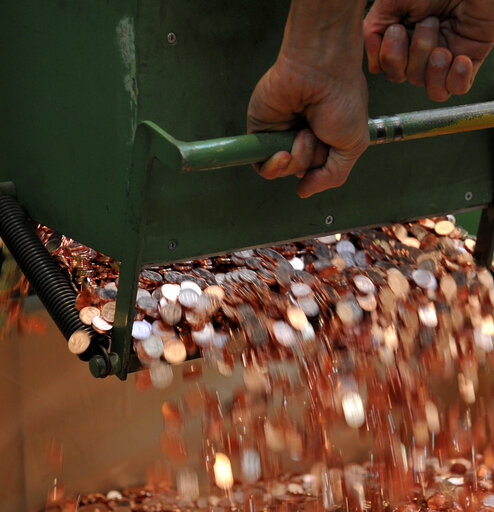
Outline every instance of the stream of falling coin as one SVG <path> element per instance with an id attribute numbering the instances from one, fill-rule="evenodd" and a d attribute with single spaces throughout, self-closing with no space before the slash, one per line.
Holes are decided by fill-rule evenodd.
<path id="1" fill-rule="evenodd" d="M 217 391 L 196 383 L 193 391 L 161 406 L 164 425 L 161 449 L 174 468 L 174 474 L 162 468 L 150 472 L 146 486 L 79 497 L 78 502 L 51 490 L 46 510 L 109 511 L 299 511 L 481 511 L 494 510 L 493 468 L 494 410 L 490 405 L 492 390 L 486 382 L 494 361 L 494 282 L 490 270 L 476 265 L 472 255 L 476 242 L 448 216 L 341 235 L 329 236 L 267 248 L 250 249 L 209 258 L 144 269 L 140 275 L 133 329 L 134 351 L 143 367 L 135 379 L 139 389 L 166 388 L 173 382 L 173 365 L 180 365 L 184 380 L 201 377 L 201 365 L 185 359 L 199 350 L 206 364 L 224 376 L 232 376 L 236 362 L 243 367 L 243 385 L 222 402 Z M 118 262 L 40 225 L 38 234 L 76 286 L 81 321 L 99 332 L 111 334 L 118 288 Z M 202 465 L 210 487 L 200 490 L 198 473 L 190 465 L 183 428 L 191 416 L 202 414 Z M 372 446 L 368 462 L 347 464 L 343 447 L 337 444 L 335 431 L 344 424 Z M 86 351 L 90 339 L 77 332 L 67 346 L 75 354 Z M 446 402 L 433 391 L 440 385 L 456 389 L 458 398 Z M 308 471 L 296 473 L 283 471 L 285 459 Z M 280 362 L 296 366 L 298 372 L 290 374 Z"/>

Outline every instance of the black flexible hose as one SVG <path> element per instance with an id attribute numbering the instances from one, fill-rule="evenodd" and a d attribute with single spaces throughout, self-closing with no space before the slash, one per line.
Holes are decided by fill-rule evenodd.
<path id="1" fill-rule="evenodd" d="M 14 197 L 7 195 L 0 194 L 0 236 L 40 299 L 64 337 L 68 340 L 73 333 L 79 330 L 85 330 L 91 337 L 91 344 L 88 350 L 79 356 L 83 360 L 88 360 L 97 348 L 101 344 L 108 346 L 107 340 L 80 321 L 78 312 L 75 307 L 77 294 L 56 262 L 45 248 L 28 219 L 23 209 Z"/>

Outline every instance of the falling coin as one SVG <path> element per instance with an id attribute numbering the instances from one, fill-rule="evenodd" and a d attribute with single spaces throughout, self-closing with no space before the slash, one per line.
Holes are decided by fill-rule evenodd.
<path id="1" fill-rule="evenodd" d="M 388 272 L 388 284 L 391 289 L 398 299 L 404 300 L 408 295 L 410 288 L 409 282 L 403 274 L 397 269 L 391 268 Z"/>
<path id="2" fill-rule="evenodd" d="M 89 347 L 91 340 L 90 336 L 87 332 L 82 330 L 78 330 L 71 335 L 68 341 L 68 347 L 69 351 L 75 354 L 81 354 Z"/>
<path id="3" fill-rule="evenodd" d="M 177 364 L 185 361 L 187 357 L 187 353 L 186 348 L 182 341 L 177 338 L 176 339 L 169 341 L 164 344 L 163 353 L 165 359 L 171 364 Z"/>
<path id="4" fill-rule="evenodd" d="M 109 331 L 112 329 L 112 325 L 105 320 L 102 316 L 98 315 L 92 319 L 92 325 L 95 330 L 100 333 L 104 333 Z"/>
<path id="5" fill-rule="evenodd" d="M 353 280 L 356 287 L 360 292 L 366 295 L 375 293 L 376 288 L 373 282 L 367 276 L 361 275 L 356 275 Z"/>
<path id="6" fill-rule="evenodd" d="M 100 315 L 100 310 L 96 307 L 91 306 L 87 306 L 87 307 L 82 308 L 80 312 L 79 313 L 79 317 L 82 323 L 86 325 L 91 325 L 92 323 L 92 319 L 96 316 Z"/>
<path id="7" fill-rule="evenodd" d="M 434 228 L 436 233 L 441 236 L 448 236 L 454 231 L 455 227 L 455 225 L 451 222 L 447 220 L 445 220 L 437 223 Z"/>
<path id="8" fill-rule="evenodd" d="M 113 323 L 115 318 L 116 307 L 116 303 L 114 300 L 103 305 L 101 313 L 101 315 L 103 319 L 110 323 Z"/>

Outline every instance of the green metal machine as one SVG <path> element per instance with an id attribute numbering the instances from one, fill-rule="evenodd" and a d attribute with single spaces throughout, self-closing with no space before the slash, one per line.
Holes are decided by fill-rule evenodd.
<path id="1" fill-rule="evenodd" d="M 263 160 L 278 150 L 290 148 L 293 133 L 234 137 L 245 132 L 245 113 L 253 86 L 276 58 L 290 1 L 107 0 L 49 0 L 18 0 L 4 4 L 0 21 L 0 49 L 2 61 L 0 180 L 0 237 L 11 240 L 11 249 L 38 290 L 57 311 L 51 312 L 66 337 L 80 326 L 73 314 L 70 321 L 59 318 L 70 314 L 75 298 L 67 290 L 56 295 L 51 289 L 63 287 L 50 263 L 29 266 L 28 259 L 37 251 L 22 246 L 29 226 L 17 213 L 9 228 L 6 220 L 19 203 L 30 217 L 121 262 L 117 311 L 110 348 L 96 336 L 87 355 L 94 375 L 116 374 L 122 379 L 136 367 L 130 355 L 132 322 L 139 270 L 145 265 L 166 263 L 243 248 L 458 211 L 484 208 L 478 244 L 480 258 L 487 262 L 492 255 L 494 177 L 492 172 L 491 131 L 485 130 L 372 147 L 359 162 L 345 186 L 302 201 L 295 194 L 296 178 L 265 182 L 246 163 Z M 370 117 L 389 115 L 369 122 L 372 137 L 376 143 L 494 126 L 493 88 L 494 56 L 484 66 L 471 93 L 451 100 L 440 112 L 398 116 L 392 114 L 437 108 L 418 87 L 388 84 L 383 77 L 369 77 Z M 452 109 L 461 104 L 472 104 L 471 108 Z"/>

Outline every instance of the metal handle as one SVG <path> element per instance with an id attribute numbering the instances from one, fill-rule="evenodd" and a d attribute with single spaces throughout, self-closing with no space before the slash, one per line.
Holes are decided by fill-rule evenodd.
<path id="1" fill-rule="evenodd" d="M 369 120 L 369 131 L 372 145 L 429 137 L 490 128 L 494 127 L 494 102 L 398 114 Z M 182 142 L 176 141 L 182 158 L 182 171 L 205 170 L 249 164 L 265 161 L 278 151 L 290 151 L 297 131 L 264 133 L 192 142 Z"/>

